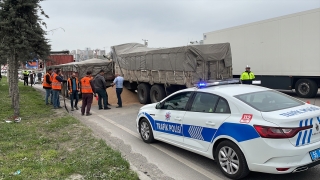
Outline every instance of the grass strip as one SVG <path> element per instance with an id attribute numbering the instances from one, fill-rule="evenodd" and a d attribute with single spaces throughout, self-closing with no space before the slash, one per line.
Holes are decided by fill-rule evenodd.
<path id="1" fill-rule="evenodd" d="M 112 149 L 106 145 L 105 141 L 97 139 L 92 135 L 92 131 L 83 125 L 76 119 L 64 112 L 64 109 L 54 111 L 51 106 L 46 106 L 42 95 L 34 89 L 29 86 L 23 86 L 22 82 L 19 86 L 20 91 L 21 123 L 6 123 L 4 120 L 13 115 L 13 110 L 11 107 L 11 98 L 8 97 L 8 85 L 6 81 L 6 77 L 3 77 L 0 83 L 0 180 L 5 179 L 90 179 L 112 179 L 135 180 L 139 179 L 136 173 L 130 170 L 129 163 L 123 158 L 119 152 Z"/>

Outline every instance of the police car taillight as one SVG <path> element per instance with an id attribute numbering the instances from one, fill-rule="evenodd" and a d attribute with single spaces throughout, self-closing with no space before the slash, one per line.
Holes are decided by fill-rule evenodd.
<path id="1" fill-rule="evenodd" d="M 258 125 L 254 125 L 254 127 L 261 137 L 266 138 L 273 138 L 277 139 L 286 138 L 290 138 L 294 137 L 297 133 L 303 130 L 313 128 L 313 125 L 303 127 L 293 128 L 275 127 L 262 126 Z"/>

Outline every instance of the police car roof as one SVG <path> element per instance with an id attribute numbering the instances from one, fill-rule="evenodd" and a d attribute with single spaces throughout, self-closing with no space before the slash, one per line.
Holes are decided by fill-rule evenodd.
<path id="1" fill-rule="evenodd" d="M 198 89 L 197 91 L 213 93 L 217 93 L 230 96 L 235 96 L 237 95 L 249 93 L 263 91 L 270 90 L 270 89 L 259 86 L 253 85 L 235 84 L 230 84 L 228 85 L 221 85 L 206 87 Z"/>

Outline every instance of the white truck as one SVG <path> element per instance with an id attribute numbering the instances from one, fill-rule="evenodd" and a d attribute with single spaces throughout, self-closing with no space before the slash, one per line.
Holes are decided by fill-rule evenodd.
<path id="1" fill-rule="evenodd" d="M 308 98 L 315 97 L 320 86 L 320 8 L 311 10 L 248 24 L 212 32 L 204 33 L 203 44 L 222 43 L 230 43 L 232 52 L 233 66 L 233 74 L 234 78 L 238 78 L 245 69 L 246 65 L 250 65 L 252 72 L 256 75 L 256 79 L 261 80 L 261 85 L 272 89 L 289 90 L 295 89 L 298 96 Z"/>

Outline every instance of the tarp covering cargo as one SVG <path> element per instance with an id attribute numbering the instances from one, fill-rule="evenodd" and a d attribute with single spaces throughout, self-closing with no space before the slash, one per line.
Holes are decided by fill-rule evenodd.
<path id="1" fill-rule="evenodd" d="M 105 78 L 109 79 L 112 78 L 113 78 L 113 62 L 109 60 L 97 59 L 91 59 L 83 61 L 79 62 L 74 62 L 63 64 L 58 65 L 54 66 L 51 66 L 51 68 L 60 68 L 63 73 L 67 73 L 67 76 L 71 76 L 69 75 L 71 72 L 75 72 L 78 73 L 78 77 L 82 78 L 82 77 L 86 76 L 86 72 L 89 71 L 91 71 L 93 76 L 94 76 L 99 73 L 99 72 L 102 68 L 105 72 Z"/>
<path id="2" fill-rule="evenodd" d="M 200 60 L 206 62 L 219 61 L 223 61 L 225 67 L 232 67 L 232 61 L 230 47 L 229 43 L 216 44 L 202 45 L 194 45 L 179 47 L 161 49 L 149 48 L 141 44 L 135 43 L 129 43 L 111 47 L 111 55 L 113 60 L 122 68 L 128 70 L 160 70 L 183 71 L 194 71 L 197 67 L 197 61 Z"/>

